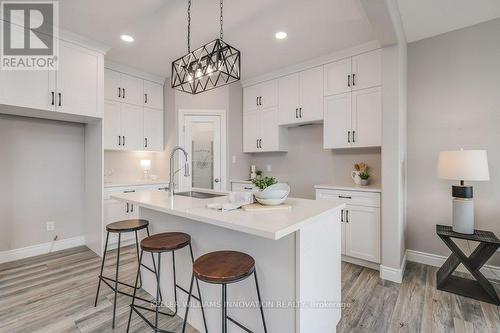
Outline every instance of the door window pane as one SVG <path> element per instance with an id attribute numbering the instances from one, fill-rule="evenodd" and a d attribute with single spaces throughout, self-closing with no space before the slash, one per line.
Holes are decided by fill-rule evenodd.
<path id="1" fill-rule="evenodd" d="M 214 135 L 214 127 L 212 122 L 192 122 L 192 187 L 198 188 L 213 189 L 214 187 L 213 171 L 214 167 L 214 153 L 213 149 Z"/>

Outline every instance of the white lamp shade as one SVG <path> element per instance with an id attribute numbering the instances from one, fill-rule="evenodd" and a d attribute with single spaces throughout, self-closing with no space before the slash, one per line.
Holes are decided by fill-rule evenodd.
<path id="1" fill-rule="evenodd" d="M 150 171 L 151 169 L 151 160 L 141 160 L 140 162 L 141 166 L 144 171 Z"/>
<path id="2" fill-rule="evenodd" d="M 438 168 L 438 176 L 443 179 L 470 181 L 486 181 L 490 180 L 487 156 L 487 152 L 484 150 L 459 150 L 455 151 L 443 151 L 439 153 Z"/>

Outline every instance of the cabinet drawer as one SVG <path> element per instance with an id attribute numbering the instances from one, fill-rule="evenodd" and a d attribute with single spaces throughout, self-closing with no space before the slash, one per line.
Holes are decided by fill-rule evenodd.
<path id="1" fill-rule="evenodd" d="M 380 207 L 380 194 L 378 193 L 357 191 L 335 190 L 325 189 L 316 189 L 316 199 L 334 199 L 341 200 L 350 205 L 355 205 L 371 207 Z"/>
<path id="2" fill-rule="evenodd" d="M 258 188 L 252 184 L 240 183 L 232 183 L 231 186 L 231 190 L 237 192 L 251 192 L 258 191 Z"/>

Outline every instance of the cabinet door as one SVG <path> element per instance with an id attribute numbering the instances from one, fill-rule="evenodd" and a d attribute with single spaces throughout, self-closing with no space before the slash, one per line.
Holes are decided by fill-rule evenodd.
<path id="1" fill-rule="evenodd" d="M 44 110 L 55 111 L 55 97 L 52 105 L 52 93 L 55 93 L 55 72 L 44 70 L 37 71 L 27 70 L 2 70 L 0 74 L 0 104 L 16 106 Z"/>
<path id="2" fill-rule="evenodd" d="M 103 115 L 98 114 L 98 86 L 99 60 L 97 55 L 84 48 L 62 41 L 59 42 L 59 67 L 57 73 L 56 86 L 57 84 L 56 110 L 61 112 L 86 116 L 99 117 Z"/>
<path id="3" fill-rule="evenodd" d="M 121 127 L 121 103 L 106 100 L 104 103 L 103 131 L 103 143 L 104 149 L 113 150 L 122 150 Z"/>
<path id="4" fill-rule="evenodd" d="M 143 112 L 144 142 L 144 150 L 153 151 L 163 151 L 164 147 L 163 126 L 163 111 L 144 108 Z"/>
<path id="5" fill-rule="evenodd" d="M 347 213 L 345 226 L 346 240 L 346 255 L 378 263 L 380 262 L 380 208 L 347 205 Z"/>
<path id="6" fill-rule="evenodd" d="M 317 67 L 299 73 L 300 81 L 299 79 L 300 89 L 300 109 L 299 116 L 301 121 L 318 121 L 323 120 L 323 67 Z"/>
<path id="7" fill-rule="evenodd" d="M 278 112 L 278 108 L 269 108 L 261 111 L 261 123 L 260 130 L 261 128 L 260 139 L 260 151 L 280 151 L 279 142 L 279 133 Z"/>
<path id="8" fill-rule="evenodd" d="M 352 72 L 354 76 L 352 82 L 352 90 L 364 89 L 381 85 L 381 50 L 377 50 L 359 55 L 352 58 Z"/>
<path id="9" fill-rule="evenodd" d="M 143 86 L 143 80 L 126 74 L 121 74 L 122 99 L 123 102 L 130 104 L 142 106 L 144 98 L 143 91 L 144 91 Z"/>
<path id="10" fill-rule="evenodd" d="M 145 107 L 163 110 L 163 85 L 150 81 L 144 80 L 144 87 L 143 104 Z"/>
<path id="11" fill-rule="evenodd" d="M 260 134 L 261 118 L 260 110 L 255 110 L 244 113 L 243 122 L 243 146 L 244 152 L 256 152 L 260 150 L 258 147 L 258 141 L 260 138 Z"/>
<path id="12" fill-rule="evenodd" d="M 299 121 L 298 106 L 299 108 L 299 74 L 297 73 L 280 78 L 278 82 L 279 100 L 279 125 L 286 125 L 295 123 Z"/>
<path id="13" fill-rule="evenodd" d="M 351 75 L 351 58 L 346 58 L 346 59 L 324 65 L 324 96 L 326 96 L 345 93 L 351 91 L 349 76 Z"/>
<path id="14" fill-rule="evenodd" d="M 104 72 L 104 93 L 105 99 L 110 100 L 119 101 L 123 101 L 121 89 L 121 73 L 116 71 L 111 70 L 106 68 Z"/>
<path id="15" fill-rule="evenodd" d="M 345 93 L 345 94 L 329 96 L 325 98 L 324 103 L 324 148 L 344 148 L 351 147 L 350 139 L 351 123 L 351 93 Z"/>
<path id="16" fill-rule="evenodd" d="M 260 85 L 256 85 L 244 88 L 243 94 L 244 106 L 244 112 L 249 111 L 257 110 L 259 107 L 259 99 L 258 101 L 260 94 Z"/>
<path id="17" fill-rule="evenodd" d="M 352 92 L 352 127 L 353 133 L 352 135 L 353 147 L 364 147 L 381 146 L 382 126 L 382 112 L 381 91 L 381 87 L 376 87 Z"/>
<path id="18" fill-rule="evenodd" d="M 260 108 L 263 109 L 277 106 L 278 104 L 278 80 L 271 80 L 260 84 Z"/>
<path id="19" fill-rule="evenodd" d="M 121 130 L 123 138 L 122 144 L 125 150 L 144 150 L 143 137 L 143 111 L 142 107 L 123 103 L 121 105 Z"/>

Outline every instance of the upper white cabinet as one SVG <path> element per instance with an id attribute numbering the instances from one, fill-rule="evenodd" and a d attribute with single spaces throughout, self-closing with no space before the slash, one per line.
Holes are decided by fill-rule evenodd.
<path id="1" fill-rule="evenodd" d="M 323 67 L 317 67 L 308 70 L 286 76 L 279 79 L 279 91 L 278 95 L 279 99 L 279 125 L 291 125 L 309 122 L 315 122 L 323 120 Z"/>
<path id="2" fill-rule="evenodd" d="M 163 151 L 164 147 L 163 102 L 163 85 L 131 75 L 126 74 L 110 69 L 105 69 L 105 95 L 104 138 L 104 148 L 110 150 L 126 150 Z"/>
<path id="3" fill-rule="evenodd" d="M 377 87 L 336 95 L 325 97 L 324 114 L 324 148 L 376 147 L 381 146 L 382 126 L 382 114 L 381 87 Z"/>
<path id="4" fill-rule="evenodd" d="M 324 65 L 324 96 L 339 94 L 357 90 L 364 89 L 381 85 L 381 51 L 380 49 Z"/>
<path id="5" fill-rule="evenodd" d="M 0 104 L 79 115 L 99 118 L 102 117 L 102 98 L 103 54 L 98 52 L 60 39 L 59 44 L 58 70 L 20 70 L 2 71 L 0 78 Z"/>
<path id="6" fill-rule="evenodd" d="M 244 93 L 244 110 L 249 111 L 259 109 L 263 109 L 271 107 L 274 107 L 278 105 L 278 80 L 272 80 L 266 82 L 245 88 Z"/>

